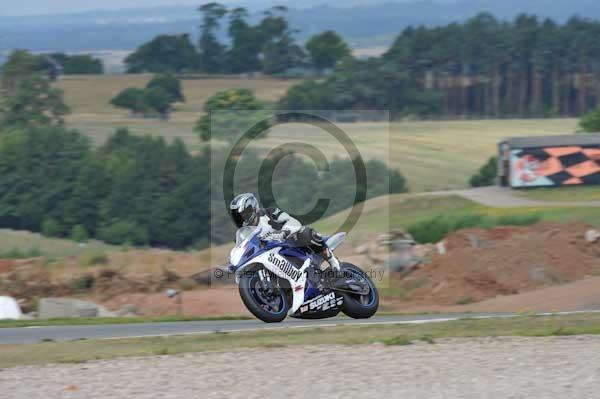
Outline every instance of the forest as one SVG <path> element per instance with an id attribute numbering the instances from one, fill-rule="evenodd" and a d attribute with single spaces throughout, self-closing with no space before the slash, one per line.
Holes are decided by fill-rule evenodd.
<path id="1" fill-rule="evenodd" d="M 294 36 L 296 32 L 290 27 L 285 7 L 273 7 L 264 12 L 259 22 L 254 24 L 249 21 L 250 15 L 245 8 L 239 7 L 230 10 L 218 3 L 207 3 L 198 8 L 201 15 L 200 34 L 197 46 L 193 44 L 189 34 L 169 35 L 160 35 L 142 45 L 125 59 L 127 73 L 154 72 L 201 72 L 209 74 L 236 74 L 261 72 L 269 75 L 284 74 L 292 68 L 313 68 L 317 71 L 333 67 L 338 60 L 350 55 L 350 50 L 338 34 L 332 31 L 327 31 L 313 36 L 306 44 L 305 49 L 297 43 Z M 220 33 L 225 28 L 229 40 L 222 43 Z"/>
<path id="2" fill-rule="evenodd" d="M 233 237 L 233 225 L 221 206 L 217 215 L 211 214 L 210 193 L 211 163 L 218 154 L 206 152 L 193 156 L 179 140 L 169 144 L 162 138 L 134 136 L 126 130 L 119 130 L 101 147 L 93 150 L 88 139 L 79 133 L 60 126 L 45 125 L 14 128 L 0 132 L 0 227 L 41 232 L 48 237 L 96 238 L 112 244 L 147 245 L 179 249 L 203 248 L 213 243 L 226 242 Z M 303 209 L 322 191 L 325 198 L 332 198 L 326 216 L 353 205 L 354 176 L 351 160 L 338 159 L 331 162 L 329 174 L 319 176 L 313 164 L 293 155 L 285 156 L 279 163 L 266 161 L 251 152 L 243 156 L 241 170 L 254 170 L 263 165 L 262 173 L 273 177 L 272 183 L 277 196 L 277 204 L 288 209 Z M 366 165 L 369 185 L 366 192 L 369 198 L 393 192 L 406 192 L 405 179 L 396 171 L 390 171 L 384 163 L 370 160 Z M 258 186 L 258 176 L 251 176 L 235 187 L 241 191 L 255 191 Z M 265 206 L 277 205 L 267 202 Z"/>
<path id="3" fill-rule="evenodd" d="M 52 85 L 40 57 L 24 51 L 14 51 L 4 66 L 0 82 L 0 227 L 38 231 L 52 237 L 98 238 L 109 243 L 179 248 L 201 247 L 230 238 L 231 231 L 225 214 L 211 215 L 210 181 L 215 158 L 226 154 L 202 152 L 192 155 L 181 141 L 131 135 L 127 130 L 119 129 L 101 146 L 95 149 L 82 133 L 65 128 L 65 117 L 70 111 L 60 90 Z M 291 87 L 276 105 L 280 109 L 391 110 L 394 118 L 410 115 L 425 117 L 518 117 L 582 115 L 600 105 L 600 42 L 600 23 L 573 17 L 563 25 L 523 14 L 511 22 L 502 22 L 485 13 L 462 23 L 433 28 L 406 28 L 383 56 L 359 60 L 350 56 L 345 45 L 334 32 L 324 32 L 306 44 L 313 67 L 329 71 L 316 80 L 308 80 Z M 254 170 L 265 161 L 262 171 L 272 177 L 279 204 L 287 209 L 302 209 L 320 194 L 332 200 L 325 216 L 350 207 L 354 185 L 351 160 L 338 158 L 330 164 L 330 174 L 319 174 L 314 165 L 298 157 L 276 154 L 265 160 L 252 152 L 243 155 L 241 170 Z M 297 49 L 285 19 L 272 11 L 256 26 L 244 25 L 244 13 L 238 10 L 230 22 L 246 32 L 225 47 L 214 37 L 215 21 L 205 18 L 197 67 L 217 74 L 225 64 L 228 72 L 247 72 L 270 65 L 264 55 L 273 50 L 272 60 L 289 62 L 279 51 Z M 168 73 L 155 76 L 145 88 L 128 88 L 134 96 L 115 97 L 114 106 L 143 105 L 142 114 L 151 106 L 166 116 L 172 102 L 184 101 L 178 77 Z M 380 161 L 369 161 L 366 165 L 368 179 L 367 198 L 408 191 L 404 177 Z M 267 110 L 248 91 L 232 90 L 217 94 L 205 104 L 205 113 L 222 108 Z M 248 32 L 268 31 L 279 32 L 263 43 L 262 57 L 243 45 Z M 225 139 L 232 121 L 222 131 L 206 131 L 207 120 L 199 118 L 196 128 L 202 140 Z M 580 123 L 584 131 L 598 130 L 599 113 L 588 113 Z M 255 191 L 261 182 L 249 175 L 237 189 Z M 250 53 L 256 63 L 222 63 L 237 53 L 240 61 Z M 219 20 L 226 12 L 212 2 L 207 12 Z M 179 65 L 173 57 L 159 67 Z M 165 107 L 154 104 L 159 97 L 167 98 Z M 181 54 L 196 54 L 193 45 Z M 335 57 L 328 57 L 328 49 L 337 49 Z M 211 228 L 217 226 L 217 236 L 211 236 Z M 482 173 L 481 181 L 494 173 Z M 160 69 L 155 72 L 182 72 Z"/>
<path id="4" fill-rule="evenodd" d="M 229 9 L 218 3 L 209 3 L 200 7 L 201 19 L 199 40 L 195 47 L 189 35 L 162 35 L 141 46 L 125 60 L 129 72 L 232 74 L 262 74 L 280 76 L 311 76 L 315 79 L 306 81 L 291 89 L 279 102 L 278 107 L 284 109 L 389 110 L 396 119 L 409 115 L 433 118 L 477 118 L 579 116 L 600 107 L 600 22 L 574 16 L 563 23 L 531 15 L 521 14 L 511 21 L 500 20 L 487 13 L 482 13 L 463 22 L 434 27 L 412 26 L 405 28 L 382 57 L 354 58 L 349 47 L 335 31 L 325 31 L 311 36 L 304 45 L 298 44 L 286 14 L 286 7 L 273 7 L 263 13 L 263 18 L 253 25 L 245 8 Z M 228 33 L 228 40 L 223 42 L 219 33 L 222 29 Z"/>
<path id="5" fill-rule="evenodd" d="M 324 82 L 306 82 L 291 90 L 281 102 L 282 106 L 321 109 L 328 107 L 363 109 L 368 108 L 389 109 L 397 116 L 408 114 L 447 117 L 523 117 L 578 116 L 600 107 L 600 22 L 574 17 L 561 25 L 549 19 L 541 21 L 535 16 L 521 15 L 511 22 L 503 22 L 488 14 L 481 14 L 461 24 L 456 23 L 434 28 L 410 27 L 403 30 L 389 50 L 380 58 L 365 60 L 343 60 Z"/>
<path id="6" fill-rule="evenodd" d="M 62 91 L 52 85 L 38 57 L 26 51 L 14 51 L 5 66 L 0 81 L 0 228 L 35 231 L 50 237 L 97 238 L 112 244 L 147 245 L 180 249 L 205 246 L 230 239 L 233 226 L 221 205 L 218 215 L 211 214 L 211 177 L 218 176 L 219 170 L 211 167 L 229 155 L 222 150 L 202 151 L 194 155 L 178 139 L 168 142 L 163 137 L 137 136 L 120 128 L 101 146 L 95 148 L 86 136 L 65 126 L 65 118 L 70 112 Z M 329 173 L 319 174 L 314 164 L 292 154 L 273 154 L 265 159 L 249 149 L 241 158 L 240 171 L 261 170 L 260 176 L 269 178 L 264 184 L 257 175 L 245 177 L 236 187 L 237 192 L 265 189 L 259 185 L 272 183 L 278 204 L 288 209 L 303 210 L 317 194 L 332 200 L 325 216 L 352 206 L 352 193 L 356 185 L 351 159 L 331 160 Z M 366 198 L 407 190 L 404 177 L 380 161 L 367 161 L 366 168 L 368 183 Z M 148 91 L 151 100 L 155 92 L 167 98 L 167 103 L 184 100 L 177 78 L 167 75 L 156 75 L 142 91 Z M 219 106 L 234 107 L 241 102 L 246 108 L 255 100 L 249 91 L 229 91 L 215 95 L 214 101 L 208 101 L 206 111 Z M 228 140 L 213 130 L 210 135 L 200 135 L 204 139 Z M 231 130 L 232 125 L 229 119 L 222 133 Z M 230 104 L 221 100 L 230 97 L 236 101 Z M 275 199 L 264 206 L 275 206 Z"/>

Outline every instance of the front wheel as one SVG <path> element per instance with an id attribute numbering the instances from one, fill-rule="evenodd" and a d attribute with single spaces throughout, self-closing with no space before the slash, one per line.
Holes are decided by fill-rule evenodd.
<path id="1" fill-rule="evenodd" d="M 242 301 L 250 312 L 259 319 L 265 322 L 270 323 L 280 322 L 286 318 L 289 307 L 288 302 L 284 289 L 277 287 L 276 282 L 276 278 L 269 273 L 266 269 L 261 268 L 255 271 L 242 273 L 239 283 L 239 291 Z"/>
<path id="2" fill-rule="evenodd" d="M 373 282 L 367 274 L 358 267 L 349 263 L 343 263 L 341 266 L 341 271 L 345 274 L 343 275 L 349 274 L 354 278 L 367 284 L 369 288 L 369 292 L 365 295 L 353 294 L 345 292 L 341 293 L 344 298 L 343 308 L 342 309 L 343 313 L 352 318 L 357 319 L 364 319 L 372 317 L 377 312 L 379 304 L 379 298 L 378 291 Z"/>

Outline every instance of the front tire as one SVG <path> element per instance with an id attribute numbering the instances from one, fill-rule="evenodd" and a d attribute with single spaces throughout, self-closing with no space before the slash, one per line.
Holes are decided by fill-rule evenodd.
<path id="1" fill-rule="evenodd" d="M 372 317 L 377 312 L 379 304 L 379 298 L 378 291 L 373 282 L 368 275 L 357 266 L 349 263 L 342 263 L 341 270 L 344 273 L 352 273 L 357 278 L 364 279 L 370 288 L 369 293 L 365 295 L 352 294 L 344 292 L 340 294 L 344 297 L 344 301 L 342 309 L 343 313 L 352 318 L 357 319 L 364 319 Z"/>
<path id="2" fill-rule="evenodd" d="M 251 313 L 259 319 L 267 323 L 274 323 L 283 321 L 287 315 L 289 307 L 289 302 L 287 296 L 283 288 L 276 288 L 271 292 L 266 291 L 262 288 L 259 274 L 259 270 L 266 270 L 262 268 L 251 272 L 244 272 L 241 277 L 239 283 L 239 290 L 240 296 L 244 304 Z"/>

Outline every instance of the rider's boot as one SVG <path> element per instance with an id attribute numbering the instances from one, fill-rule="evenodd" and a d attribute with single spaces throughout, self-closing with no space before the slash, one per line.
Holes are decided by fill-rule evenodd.
<path id="1" fill-rule="evenodd" d="M 348 276 L 345 276 L 341 270 L 341 266 L 339 261 L 337 258 L 329 248 L 325 248 L 323 252 L 324 259 L 326 260 L 328 265 L 322 264 L 322 269 L 327 275 L 333 287 L 340 288 L 345 287 L 348 283 Z"/>
<path id="2" fill-rule="evenodd" d="M 364 281 L 360 281 L 350 273 L 345 272 L 341 270 L 341 266 L 339 261 L 335 256 L 330 249 L 326 248 L 324 252 L 324 256 L 330 266 L 323 270 L 325 270 L 329 277 L 333 288 L 341 289 L 346 291 L 351 290 L 354 292 L 360 292 L 364 291 L 368 292 L 368 286 L 365 287 Z"/>
<path id="3" fill-rule="evenodd" d="M 325 259 L 329 264 L 331 267 L 333 271 L 338 272 L 341 270 L 340 262 L 337 258 L 329 248 L 326 248 L 324 251 Z"/>

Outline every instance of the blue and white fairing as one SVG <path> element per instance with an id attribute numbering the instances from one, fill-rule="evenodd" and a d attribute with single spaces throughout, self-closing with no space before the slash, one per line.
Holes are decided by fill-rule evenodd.
<path id="1" fill-rule="evenodd" d="M 319 292 L 307 280 L 306 271 L 316 255 L 306 253 L 288 241 L 271 241 L 261 244 L 260 235 L 261 231 L 259 227 L 246 226 L 239 229 L 236 233 L 236 244 L 230 254 L 230 270 L 236 273 L 236 282 L 239 282 L 239 277 L 246 267 L 255 264 L 261 264 L 277 276 L 288 281 L 292 290 L 292 302 L 289 314 L 294 314 L 305 301 L 317 296 Z M 326 241 L 332 250 L 344 240 L 346 234 L 340 233 L 330 237 L 326 237 Z M 288 259 L 298 259 L 302 263 L 299 268 L 292 264 Z"/>
<path id="2" fill-rule="evenodd" d="M 255 256 L 258 255 L 261 250 L 260 245 L 260 236 L 261 228 L 249 226 L 247 227 L 243 227 L 237 230 L 235 247 L 231 250 L 229 259 L 230 261 L 230 270 L 235 271 L 249 260 Z"/>

